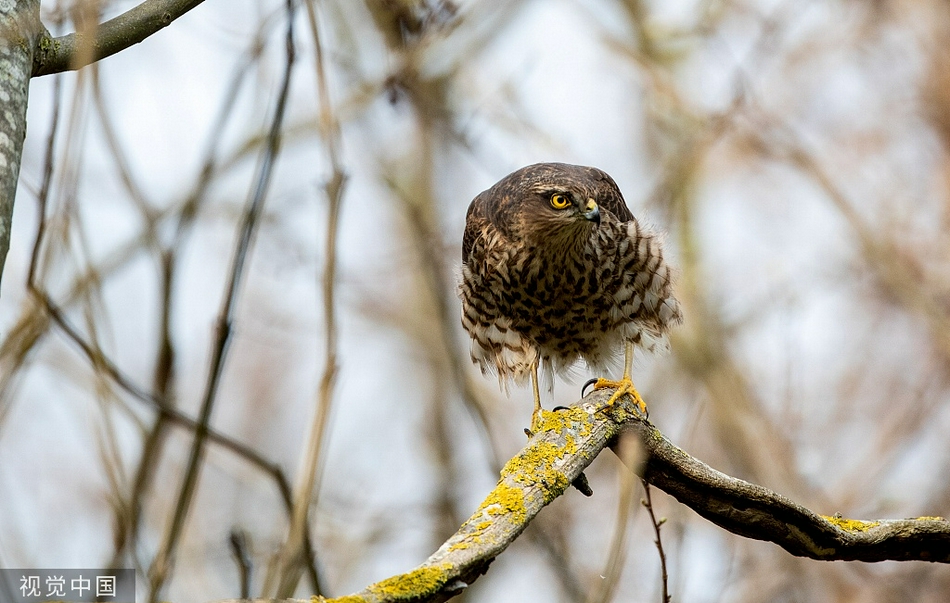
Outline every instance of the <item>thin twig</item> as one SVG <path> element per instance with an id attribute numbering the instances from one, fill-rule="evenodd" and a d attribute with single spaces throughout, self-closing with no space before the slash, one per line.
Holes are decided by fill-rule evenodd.
<path id="1" fill-rule="evenodd" d="M 277 103 L 255 185 L 243 216 L 229 278 L 216 329 L 217 337 L 214 344 L 209 372 L 189 459 L 176 500 L 173 516 L 151 570 L 149 600 L 153 603 L 157 600 L 171 570 L 173 560 L 197 484 L 211 417 L 230 342 L 231 326 L 246 262 L 269 185 L 275 160 L 280 151 L 281 131 L 287 104 L 295 53 L 293 34 L 293 2 L 288 0 L 288 19 L 286 35 L 286 62 Z"/>
<path id="2" fill-rule="evenodd" d="M 108 110 L 102 89 L 101 73 L 96 64 L 90 67 L 93 106 L 98 116 L 103 136 L 108 147 L 120 179 L 127 193 L 142 215 L 148 226 L 146 233 L 153 236 L 155 231 L 154 224 L 159 217 L 141 186 L 137 183 L 133 175 L 133 171 L 113 123 L 113 114 Z"/>
<path id="3" fill-rule="evenodd" d="M 335 300 L 335 291 L 337 264 L 337 241 L 339 218 L 346 176 L 341 157 L 340 125 L 332 106 L 326 75 L 323 48 L 313 1 L 305 2 L 315 49 L 316 78 L 320 105 L 320 126 L 325 139 L 332 172 L 325 186 L 328 208 L 324 266 L 321 284 L 323 299 L 323 315 L 326 333 L 324 341 L 324 365 L 317 395 L 313 419 L 298 473 L 292 515 L 287 539 L 281 552 L 280 566 L 276 594 L 279 598 L 292 596 L 297 587 L 305 560 L 314 557 L 305 545 L 308 532 L 308 514 L 319 489 L 319 482 L 326 427 L 332 404 L 334 384 L 339 370 L 337 355 L 337 330 Z M 320 596 L 322 589 L 319 579 L 314 575 L 315 594 Z"/>
<path id="4" fill-rule="evenodd" d="M 247 531 L 234 529 L 230 532 L 229 542 L 232 554 L 238 567 L 239 573 L 241 598 L 245 599 L 250 597 L 251 574 L 253 565 L 249 551 Z"/>
<path id="5" fill-rule="evenodd" d="M 630 435 L 623 435 L 614 447 L 615 454 L 624 459 L 620 467 L 620 488 L 617 505 L 617 518 L 605 568 L 597 585 L 586 599 L 587 603 L 607 603 L 612 600 L 621 575 L 627 551 L 626 540 L 631 512 L 633 506 L 633 495 L 635 487 L 634 473 L 627 468 L 642 462 L 642 448 L 636 438 Z"/>
<path id="6" fill-rule="evenodd" d="M 36 290 L 36 279 L 41 247 L 47 223 L 46 214 L 55 166 L 55 156 L 56 138 L 58 131 L 61 103 L 62 77 L 54 77 L 53 101 L 51 113 L 50 128 L 44 156 L 43 169 L 43 176 L 37 196 L 37 228 L 34 238 L 27 278 L 27 287 L 31 290 Z"/>
<path id="7" fill-rule="evenodd" d="M 647 510 L 655 535 L 655 543 L 659 555 L 661 570 L 662 594 L 661 603 L 670 603 L 671 599 L 668 588 L 668 574 L 666 557 L 662 543 L 661 534 L 661 525 L 666 522 L 666 518 L 657 519 L 652 504 L 650 485 L 646 480 L 641 479 L 644 488 L 645 496 L 641 503 Z"/>
<path id="8" fill-rule="evenodd" d="M 197 421 L 176 409 L 165 400 L 154 396 L 140 388 L 121 372 L 110 359 L 85 340 L 78 331 L 65 316 L 61 308 L 43 292 L 39 292 L 41 304 L 52 320 L 68 338 L 76 344 L 89 361 L 118 386 L 132 396 L 154 407 L 176 424 L 193 431 L 197 431 L 199 426 Z M 278 465 L 266 459 L 252 448 L 208 427 L 207 434 L 208 439 L 274 476 L 282 473 Z"/>

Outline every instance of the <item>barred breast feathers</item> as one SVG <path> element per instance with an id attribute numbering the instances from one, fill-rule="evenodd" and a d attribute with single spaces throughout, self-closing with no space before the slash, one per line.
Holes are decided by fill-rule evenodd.
<path id="1" fill-rule="evenodd" d="M 630 341 L 650 353 L 663 353 L 670 350 L 666 334 L 671 326 L 681 321 L 680 305 L 672 295 L 672 272 L 664 258 L 660 236 L 652 230 L 642 226 L 634 219 L 621 224 L 614 219 L 598 233 L 587 253 L 601 262 L 589 272 L 598 276 L 598 284 L 607 300 L 602 310 L 607 318 L 605 329 L 587 342 L 587 347 L 581 351 L 555 339 L 548 345 L 540 345 L 527 334 L 517 331 L 502 307 L 503 299 L 526 278 L 537 276 L 526 272 L 524 255 L 513 260 L 517 248 L 505 244 L 499 233 L 486 232 L 478 238 L 473 254 L 482 265 L 478 267 L 463 265 L 460 290 L 463 326 L 472 338 L 471 357 L 484 373 L 495 372 L 503 386 L 509 379 L 521 384 L 529 377 L 533 363 L 540 360 L 546 376 L 556 373 L 569 378 L 578 360 L 582 358 L 591 369 L 615 369 L 622 355 L 623 341 Z M 546 329 L 555 325 L 539 324 L 537 329 Z M 566 289 L 575 283 L 564 283 Z"/>

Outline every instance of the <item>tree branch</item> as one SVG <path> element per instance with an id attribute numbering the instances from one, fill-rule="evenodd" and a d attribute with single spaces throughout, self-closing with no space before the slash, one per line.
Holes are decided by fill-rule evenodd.
<path id="1" fill-rule="evenodd" d="M 950 563 L 950 521 L 939 517 L 923 517 L 907 519 L 856 520 L 818 514 L 764 487 L 725 475 L 680 450 L 649 423 L 626 423 L 624 429 L 636 432 L 646 447 L 647 462 L 643 477 L 651 484 L 663 490 L 708 520 L 733 533 L 750 538 L 774 542 L 794 555 L 818 560 L 899 561 L 917 560 Z"/>
<path id="2" fill-rule="evenodd" d="M 498 484 L 471 518 L 425 562 L 408 573 L 380 581 L 353 595 L 332 599 L 316 599 L 325 603 L 441 602 L 453 598 L 487 570 L 492 561 L 511 544 L 543 507 L 562 494 L 604 448 L 616 446 L 621 434 L 633 434 L 643 445 L 645 463 L 632 469 L 653 485 L 664 490 L 708 520 L 738 535 L 773 542 L 795 555 L 820 560 L 919 560 L 950 563 L 950 521 L 936 517 L 866 521 L 822 516 L 766 488 L 724 475 L 676 447 L 648 421 L 639 418 L 627 397 L 606 409 L 610 389 L 594 392 L 565 410 L 543 413 L 538 431 L 531 437 L 526 447 L 504 466 Z"/>
<path id="3" fill-rule="evenodd" d="M 144 40 L 204 1 L 202 0 L 144 0 L 141 4 L 99 25 L 95 30 L 94 39 L 88 41 L 87 34 L 80 32 L 54 38 L 47 32 L 41 38 L 33 59 L 32 76 L 39 76 L 78 69 L 88 64 L 110 56 Z M 85 52 L 77 52 L 81 47 Z"/>

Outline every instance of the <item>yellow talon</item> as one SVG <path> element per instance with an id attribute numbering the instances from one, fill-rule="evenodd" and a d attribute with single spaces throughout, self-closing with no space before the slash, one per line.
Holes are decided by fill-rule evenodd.
<path id="1" fill-rule="evenodd" d="M 592 385 L 595 390 L 610 388 L 615 390 L 607 402 L 607 408 L 611 407 L 623 394 L 628 394 L 644 416 L 648 415 L 647 407 L 645 403 L 629 377 L 625 375 L 621 380 L 617 381 L 600 378 Z"/>

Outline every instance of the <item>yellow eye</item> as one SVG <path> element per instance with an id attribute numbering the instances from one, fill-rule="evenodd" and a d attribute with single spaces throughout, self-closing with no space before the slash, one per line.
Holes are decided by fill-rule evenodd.
<path id="1" fill-rule="evenodd" d="M 550 201 L 552 207 L 559 210 L 567 208 L 571 204 L 567 196 L 562 194 L 552 194 Z"/>

